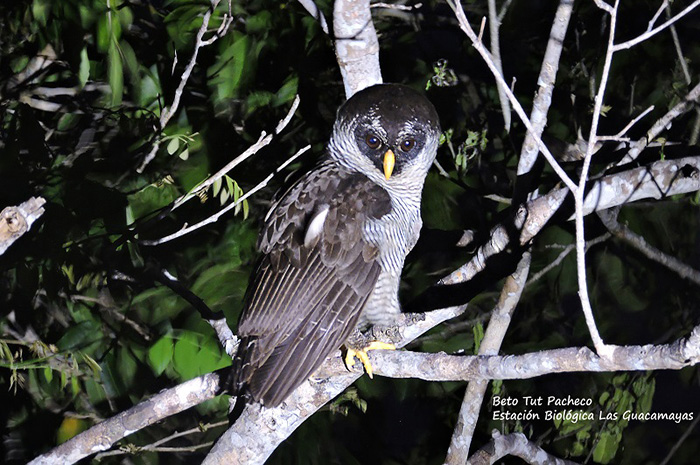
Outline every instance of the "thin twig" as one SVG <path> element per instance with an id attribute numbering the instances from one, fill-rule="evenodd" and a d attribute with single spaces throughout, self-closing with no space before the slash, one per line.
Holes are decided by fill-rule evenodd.
<path id="1" fill-rule="evenodd" d="M 610 12 L 610 28 L 608 44 L 598 90 L 596 94 L 587 149 L 579 180 L 578 189 L 574 192 L 575 208 L 576 241 L 577 261 L 577 274 L 579 290 L 579 297 L 590 334 L 597 353 L 602 357 L 610 356 L 610 347 L 605 344 L 600 335 L 594 318 L 589 296 L 586 275 L 584 220 L 583 206 L 586 184 L 596 141 L 598 125 L 613 56 L 613 49 L 619 0 L 615 0 L 615 4 Z"/>
<path id="2" fill-rule="evenodd" d="M 667 455 L 664 459 L 659 465 L 665 465 L 669 463 L 672 458 L 678 450 L 682 444 L 689 436 L 695 428 L 700 420 L 700 412 L 695 412 L 695 419 L 691 423 L 683 434 L 677 441 L 669 451 Z"/>
<path id="3" fill-rule="evenodd" d="M 207 218 L 191 226 L 185 227 L 175 233 L 156 240 L 140 241 L 139 243 L 143 245 L 153 246 L 162 244 L 178 238 L 190 233 L 195 230 L 217 221 L 228 212 L 233 209 L 254 194 L 266 186 L 274 176 L 304 153 L 309 150 L 311 146 L 307 145 L 298 151 L 264 179 L 236 201 L 231 203 L 221 210 Z"/>
<path id="4" fill-rule="evenodd" d="M 613 51 L 617 51 L 630 48 L 648 39 L 673 24 L 699 6 L 700 6 L 700 0 L 696 0 L 690 5 L 670 19 L 653 29 L 644 33 L 633 39 L 614 45 Z"/>
<path id="5" fill-rule="evenodd" d="M 540 150 L 554 170 L 560 178 L 573 193 L 578 187 L 566 173 L 555 159 L 548 148 L 536 134 L 531 122 L 525 113 L 522 107 L 513 93 L 506 85 L 506 93 L 514 109 L 527 129 L 535 135 L 535 140 Z M 477 51 L 482 57 L 497 81 L 505 84 L 505 82 L 495 66 L 489 52 L 478 39 L 476 34 L 469 23 L 460 2 L 456 2 L 452 0 L 448 0 L 448 3 L 455 13 L 460 27 L 471 40 L 473 45 Z"/>
<path id="6" fill-rule="evenodd" d="M 617 212 L 609 210 L 600 212 L 598 214 L 604 224 L 612 234 L 638 250 L 648 258 L 676 273 L 681 277 L 694 283 L 700 286 L 700 272 L 673 256 L 666 254 L 660 250 L 652 246 L 641 236 L 635 233 L 626 226 L 619 223 L 617 219 Z"/>
<path id="7" fill-rule="evenodd" d="M 499 23 L 502 22 L 513 0 L 506 0 L 501 7 L 501 8 L 498 14 L 498 19 Z"/>
<path id="8" fill-rule="evenodd" d="M 619 139 L 623 137 L 631 127 L 635 124 L 655 108 L 654 105 L 650 105 L 646 110 L 636 117 L 631 121 L 621 130 L 614 136 L 615 139 Z M 603 137 L 597 136 L 597 140 L 603 140 L 604 136 Z"/>
<path id="9" fill-rule="evenodd" d="M 575 250 L 575 244 L 569 244 L 563 248 L 563 249 L 554 261 L 550 263 L 531 277 L 526 284 L 526 288 L 543 277 L 546 273 L 559 266 L 569 253 Z M 591 240 L 586 243 L 586 252 L 592 247 L 607 240 L 612 236 L 609 232 Z"/>
<path id="10" fill-rule="evenodd" d="M 680 42 L 677 31 L 675 25 L 671 25 L 670 30 L 675 49 L 678 56 L 679 64 L 683 72 L 685 80 L 687 85 L 690 85 L 692 81 L 691 78 L 687 63 L 682 51 Z M 667 4 L 665 10 L 667 19 L 671 19 L 671 8 Z"/>
<path id="11" fill-rule="evenodd" d="M 657 120 L 647 132 L 646 135 L 633 144 L 623 158 L 617 163 L 617 167 L 634 161 L 645 147 L 670 125 L 673 120 L 687 111 L 692 107 L 694 102 L 700 101 L 700 83 L 688 92 L 684 98 L 663 116 Z"/>
<path id="12" fill-rule="evenodd" d="M 398 10 L 403 11 L 411 11 L 422 7 L 422 3 L 418 3 L 413 5 L 394 4 L 382 2 L 370 3 L 370 8 L 381 8 Z"/>
<path id="13" fill-rule="evenodd" d="M 323 31 L 328 35 L 329 33 L 329 27 L 325 17 L 316 4 L 313 0 L 298 0 L 300 4 L 304 7 L 311 16 L 318 21 Z"/>
<path id="14" fill-rule="evenodd" d="M 300 99 L 297 94 L 289 110 L 285 116 L 276 126 L 274 134 L 267 134 L 264 130 L 260 135 L 258 140 L 241 154 L 228 163 L 217 172 L 209 177 L 195 189 L 187 193 L 176 199 L 171 210 L 175 210 L 190 199 L 196 197 L 197 193 L 205 190 L 225 175 L 236 166 L 244 161 L 264 147 L 268 145 L 272 141 L 274 136 L 279 134 L 288 125 L 296 111 L 300 103 Z"/>
<path id="15" fill-rule="evenodd" d="M 496 8 L 496 0 L 488 0 L 489 22 L 490 50 L 496 67 L 501 75 L 504 76 L 500 50 L 500 22 Z M 506 94 L 503 90 L 504 85 L 499 82 L 497 85 L 497 90 L 503 118 L 505 131 L 510 133 L 511 121 L 511 108 Z"/>
<path id="16" fill-rule="evenodd" d="M 220 0 L 211 0 L 211 5 L 203 15 L 202 24 L 197 33 L 193 53 L 182 74 L 178 85 L 175 91 L 172 104 L 168 107 L 164 108 L 159 121 L 161 130 L 166 126 L 178 109 L 183 92 L 196 63 L 198 54 L 201 48 L 210 44 L 217 40 L 225 33 L 232 21 L 232 17 L 225 16 L 224 21 L 225 27 L 216 33 L 215 36 L 207 40 L 203 40 L 204 34 L 207 32 L 212 14 L 220 2 Z M 158 136 L 153 144 L 149 152 L 137 169 L 139 173 L 143 172 L 148 164 L 154 159 L 162 141 L 162 137 Z"/>
<path id="17" fill-rule="evenodd" d="M 648 31 L 652 30 L 658 19 L 664 10 L 668 8 L 668 0 L 663 0 L 662 4 L 661 4 L 652 18 L 648 23 L 647 31 Z"/>

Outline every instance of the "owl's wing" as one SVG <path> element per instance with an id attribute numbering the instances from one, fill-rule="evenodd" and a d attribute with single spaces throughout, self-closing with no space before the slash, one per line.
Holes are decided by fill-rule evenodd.
<path id="1" fill-rule="evenodd" d="M 363 175 L 346 172 L 328 163 L 312 171 L 291 188 L 272 209 L 259 239 L 259 247 L 263 255 L 248 291 L 245 308 L 238 326 L 241 341 L 234 365 L 234 389 L 246 389 L 254 399 L 268 406 L 278 405 L 319 367 L 326 357 L 346 340 L 356 325 L 362 309 L 376 283 L 380 270 L 377 247 L 362 239 L 363 227 L 368 220 L 379 218 L 390 211 L 391 203 L 388 193 Z"/>

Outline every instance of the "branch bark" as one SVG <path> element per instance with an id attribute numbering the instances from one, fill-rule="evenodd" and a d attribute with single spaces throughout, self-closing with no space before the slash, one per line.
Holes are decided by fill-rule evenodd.
<path id="1" fill-rule="evenodd" d="M 216 396 L 219 386 L 219 374 L 211 373 L 191 380 L 164 391 L 149 399 L 79 434 L 48 452 L 37 457 L 28 465 L 50 465 L 58 463 L 68 464 L 73 463 L 95 453 L 109 449 L 115 442 L 130 434 L 155 423 L 167 417 L 201 403 Z"/>
<path id="2" fill-rule="evenodd" d="M 33 224 L 44 212 L 43 206 L 46 202 L 44 198 L 40 197 L 31 197 L 30 199 L 22 203 L 18 206 L 9 206 L 3 209 L 0 213 L 0 255 L 2 255 L 12 244 L 29 230 Z"/>
<path id="3" fill-rule="evenodd" d="M 335 44 L 336 58 L 339 65 L 345 88 L 346 97 L 350 98 L 353 94 L 362 89 L 383 82 L 379 62 L 379 43 L 372 19 L 369 0 L 336 0 L 334 3 L 333 26 L 335 38 Z"/>
<path id="4" fill-rule="evenodd" d="M 513 433 L 506 435 L 502 435 L 497 431 L 494 430 L 491 442 L 484 446 L 478 451 L 467 461 L 467 465 L 489 465 L 506 456 L 511 455 L 519 457 L 531 464 L 542 465 L 576 465 L 576 462 L 560 459 L 547 453 L 533 442 L 529 441 L 525 435 L 521 433 Z"/>
<path id="5" fill-rule="evenodd" d="M 530 253 L 526 252 L 521 259 L 515 272 L 507 278 L 502 290 L 499 300 L 493 312 L 479 349 L 479 355 L 495 355 L 499 351 L 512 318 L 516 306 L 519 301 L 525 286 L 530 267 L 531 259 Z M 472 439 L 488 384 L 486 380 L 476 380 L 469 383 L 462 403 L 445 462 L 446 465 L 455 465 L 465 463 L 467 459 Z"/>

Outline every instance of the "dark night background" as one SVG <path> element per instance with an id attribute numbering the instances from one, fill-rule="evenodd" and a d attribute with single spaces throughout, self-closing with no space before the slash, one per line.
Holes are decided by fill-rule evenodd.
<path id="1" fill-rule="evenodd" d="M 234 23 L 226 36 L 202 50 L 155 159 L 140 174 L 137 170 L 156 138 L 161 107 L 169 105 L 191 52 L 207 1 L 6 0 L 0 4 L 0 209 L 40 195 L 47 200 L 43 217 L 0 258 L 0 462 L 22 463 L 165 388 L 229 364 L 210 327 L 188 302 L 156 279 L 165 269 L 215 311 L 223 311 L 232 325 L 237 320 L 255 253 L 256 231 L 275 191 L 319 159 L 344 92 L 331 41 L 297 1 L 253 0 L 233 3 Z M 505 132 L 494 80 L 444 2 L 427 0 L 413 13 L 373 8 L 384 80 L 426 89 L 450 138 L 438 151 L 438 161 L 450 177 L 431 171 L 424 194 L 424 235 L 406 262 L 401 300 L 412 312 L 440 307 L 445 297 L 427 290 L 440 278 L 470 259 L 476 245 L 460 249 L 452 244 L 464 229 L 476 230 L 478 245 L 510 210 L 494 197 L 511 198 L 524 129 L 514 113 L 512 131 Z M 553 395 L 592 398 L 592 412 L 633 411 L 700 413 L 697 368 L 676 371 L 556 375 L 490 384 L 472 445 L 474 451 L 490 440 L 491 430 L 521 431 L 551 454 L 583 463 L 660 464 L 691 425 L 691 421 L 606 422 L 492 421 L 491 396 Z M 269 464 L 440 464 L 444 460 L 466 383 L 364 378 L 305 423 L 269 458 Z M 665 344 L 686 336 L 700 321 L 698 287 L 617 239 L 607 237 L 587 253 L 591 300 L 603 339 L 612 344 Z M 669 30 L 614 57 L 599 134 L 614 134 L 652 103 L 656 108 L 628 133 L 635 140 L 693 87 L 698 76 L 700 14 L 693 12 L 675 25 L 693 82 L 686 84 Z M 590 81 L 600 76 L 608 33 L 608 17 L 590 1 L 577 1 L 565 42 L 545 135 L 556 145 L 576 142 L 578 129 L 587 136 L 593 104 Z M 525 289 L 500 353 L 519 354 L 552 348 L 591 345 L 577 295 L 575 253 Z M 501 54 L 507 83 L 516 76 L 515 93 L 528 113 L 557 2 L 513 0 L 501 28 Z M 619 219 L 650 244 L 696 269 L 700 268 L 700 217 L 696 193 L 623 206 Z M 411 345 L 412 350 L 474 354 L 474 327 L 484 325 L 514 261 L 504 259 L 473 283 L 448 296 L 471 305 L 463 316 L 435 329 Z M 250 146 L 263 130 L 270 132 L 287 111 L 297 92 L 302 104 L 287 129 L 268 146 L 229 173 L 230 179 L 171 213 L 161 210 Z M 226 419 L 227 400 L 221 396 L 125 438 L 120 444 L 146 445 L 175 432 Z M 234 213 L 174 241 L 153 247 L 144 244 L 202 220 L 256 185 L 295 152 L 310 142 L 313 147 Z M 661 134 L 669 144 L 646 150 L 634 165 L 699 154 L 691 141 L 698 106 Z M 549 264 L 574 240 L 574 225 L 563 217 L 551 223 L 533 240 L 531 276 Z M 617 32 L 618 42 L 642 33 L 661 1 L 621 2 Z M 103 458 L 102 463 L 199 463 L 208 449 L 184 453 L 141 453 Z M 695 427 L 666 463 L 694 464 L 700 452 L 700 434 Z M 601 173 L 625 153 L 609 142 L 596 154 L 590 174 Z M 224 429 L 220 427 L 178 439 L 167 445 L 188 447 L 214 440 Z M 554 172 L 542 164 L 533 185 L 543 193 L 559 184 Z M 462 2 L 474 28 L 487 13 L 486 1 Z M 607 233 L 595 215 L 586 219 L 587 240 Z M 217 27 L 227 6 L 223 1 L 211 22 Z M 333 8 L 329 0 L 317 2 L 329 19 Z M 48 66 L 36 68 L 38 55 L 51 55 Z M 676 0 L 671 9 L 676 13 L 692 2 Z M 568 174 L 576 175 L 580 163 L 565 163 Z"/>

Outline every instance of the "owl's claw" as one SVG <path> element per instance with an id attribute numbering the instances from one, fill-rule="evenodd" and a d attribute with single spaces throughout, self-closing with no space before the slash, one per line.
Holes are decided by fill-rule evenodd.
<path id="1" fill-rule="evenodd" d="M 362 363 L 368 376 L 372 379 L 373 377 L 373 369 L 368 356 L 367 351 L 372 350 L 395 350 L 395 345 L 378 341 L 374 341 L 365 347 L 358 349 L 348 348 L 345 358 L 346 367 L 350 370 L 354 368 L 355 362 L 354 358 L 357 357 Z"/>

